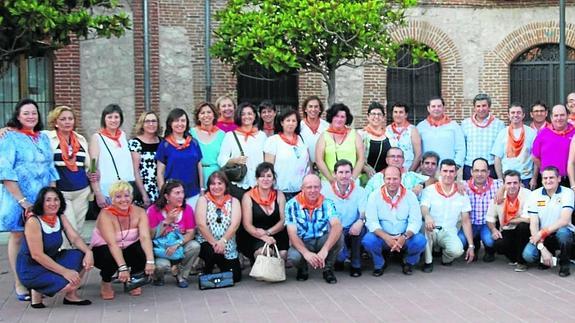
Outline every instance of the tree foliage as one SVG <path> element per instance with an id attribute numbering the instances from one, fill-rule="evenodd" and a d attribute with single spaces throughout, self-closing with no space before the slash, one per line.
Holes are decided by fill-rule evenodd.
<path id="1" fill-rule="evenodd" d="M 21 54 L 30 55 L 60 48 L 70 43 L 72 34 L 82 38 L 86 38 L 91 35 L 104 37 L 121 36 L 131 24 L 130 19 L 125 12 L 118 11 L 119 5 L 117 0 L 0 0 L 0 62 L 8 62 L 12 61 Z"/>
<path id="2" fill-rule="evenodd" d="M 335 99 L 335 69 L 347 65 L 358 65 L 375 62 L 387 65 L 395 60 L 400 44 L 391 39 L 391 32 L 406 22 L 405 11 L 416 4 L 418 0 L 234 0 L 230 0 L 226 8 L 216 14 L 216 20 L 220 23 L 214 33 L 216 40 L 211 49 L 213 55 L 228 64 L 232 65 L 235 71 L 244 64 L 250 61 L 254 61 L 277 72 L 285 72 L 295 69 L 320 73 L 328 88 L 330 105 Z M 421 58 L 437 60 L 436 54 L 408 40 L 403 43 L 410 44 L 416 61 Z"/>

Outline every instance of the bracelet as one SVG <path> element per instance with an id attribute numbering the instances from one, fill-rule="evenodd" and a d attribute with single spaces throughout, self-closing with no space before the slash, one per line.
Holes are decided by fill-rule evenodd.
<path id="1" fill-rule="evenodd" d="M 468 248 L 474 249 L 476 247 L 473 245 L 469 245 Z"/>
<path id="2" fill-rule="evenodd" d="M 409 236 L 405 233 L 402 234 L 402 235 L 405 239 L 406 240 L 410 239 L 409 238 Z"/>
<path id="3" fill-rule="evenodd" d="M 17 202 L 19 204 L 21 204 L 23 202 L 27 201 L 27 199 L 28 198 L 24 197 Z"/>
<path id="4" fill-rule="evenodd" d="M 570 187 L 571 189 L 575 189 L 575 185 Z"/>
<path id="5" fill-rule="evenodd" d="M 155 265 L 155 261 L 153 260 L 147 260 L 146 263 L 146 265 L 150 264 L 151 265 Z"/>
<path id="6" fill-rule="evenodd" d="M 118 272 L 124 272 L 129 271 L 129 268 L 125 265 L 127 264 L 124 264 L 118 267 Z"/>
<path id="7" fill-rule="evenodd" d="M 541 229 L 540 232 L 539 231 L 541 237 L 540 240 L 542 240 L 542 241 L 550 235 L 550 232 L 546 229 Z"/>
<path id="8" fill-rule="evenodd" d="M 271 230 L 266 230 L 266 235 L 268 236 L 272 236 L 272 234 Z"/>
<path id="9" fill-rule="evenodd" d="M 224 243 L 225 244 L 229 243 L 228 242 L 228 240 L 226 240 L 223 236 L 221 239 Z"/>

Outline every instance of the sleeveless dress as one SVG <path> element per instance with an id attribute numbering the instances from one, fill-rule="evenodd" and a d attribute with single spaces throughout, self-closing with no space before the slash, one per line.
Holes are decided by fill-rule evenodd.
<path id="1" fill-rule="evenodd" d="M 38 263 L 32 258 L 26 239 L 23 239 L 22 245 L 17 258 L 16 267 L 16 271 L 20 280 L 25 287 L 29 289 L 33 289 L 43 294 L 51 297 L 64 288 L 69 283 L 67 279 L 60 275 L 44 267 Z M 82 263 L 84 255 L 80 250 L 74 249 L 68 249 L 60 250 L 63 241 L 61 223 L 59 219 L 53 229 L 37 217 L 41 226 L 42 238 L 44 253 L 63 267 L 80 272 L 82 269 Z"/>
<path id="2" fill-rule="evenodd" d="M 342 159 L 346 159 L 351 162 L 351 163 L 354 168 L 357 160 L 357 155 L 355 143 L 355 139 L 357 134 L 355 129 L 350 129 L 349 133 L 341 144 L 337 144 L 330 133 L 326 131 L 323 134 L 325 142 L 324 161 L 329 171 L 333 176 L 333 167 L 338 160 Z M 322 179 L 326 179 L 323 176 L 322 174 Z"/>
<path id="3" fill-rule="evenodd" d="M 208 178 L 213 172 L 218 171 L 220 167 L 217 160 L 220 150 L 225 134 L 225 132 L 218 130 L 215 137 L 209 142 L 204 142 L 199 139 L 198 133 L 196 128 L 192 128 L 189 133 L 198 141 L 202 155 L 202 160 L 201 158 L 203 172 L 204 186 L 202 187 L 207 187 L 207 182 Z"/>

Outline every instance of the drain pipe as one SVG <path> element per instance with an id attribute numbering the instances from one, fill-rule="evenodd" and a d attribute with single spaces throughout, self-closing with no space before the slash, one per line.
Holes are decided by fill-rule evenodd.
<path id="1" fill-rule="evenodd" d="M 150 94 L 150 74 L 149 51 L 149 20 L 148 22 L 149 15 L 148 0 L 143 0 L 143 48 L 144 72 L 144 103 L 145 111 L 151 111 Z"/>
<path id="2" fill-rule="evenodd" d="M 207 102 L 211 102 L 212 90 L 211 61 L 210 55 L 211 35 L 211 22 L 210 9 L 211 5 L 210 0 L 205 0 L 205 20 L 204 24 L 205 28 L 205 84 L 205 99 Z"/>

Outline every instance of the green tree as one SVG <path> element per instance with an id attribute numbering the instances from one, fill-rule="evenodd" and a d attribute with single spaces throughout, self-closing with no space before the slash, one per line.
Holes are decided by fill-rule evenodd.
<path id="1" fill-rule="evenodd" d="M 225 8 L 215 15 L 219 25 L 215 31 L 215 42 L 211 48 L 212 55 L 231 65 L 236 72 L 247 62 L 254 61 L 269 69 L 279 72 L 285 72 L 296 69 L 305 72 L 319 72 L 328 89 L 328 102 L 330 106 L 335 100 L 335 70 L 342 66 L 356 66 L 374 63 L 388 65 L 395 62 L 397 52 L 401 44 L 393 41 L 390 34 L 394 29 L 406 23 L 405 10 L 417 4 L 417 0 L 244 0 L 230 0 Z M 437 61 L 437 56 L 433 51 L 424 49 L 413 41 L 407 40 L 402 44 L 410 44 L 416 62 L 422 58 Z"/>
<path id="2" fill-rule="evenodd" d="M 93 36 L 110 37 L 114 36 L 118 37 L 124 34 L 126 28 L 130 28 L 130 19 L 126 13 L 119 11 L 118 0 L 0 0 L 0 62 L 7 63 L 14 61 L 20 55 L 27 56 L 51 50 L 55 50 L 69 44 L 73 35 L 81 38 L 85 38 Z"/>

